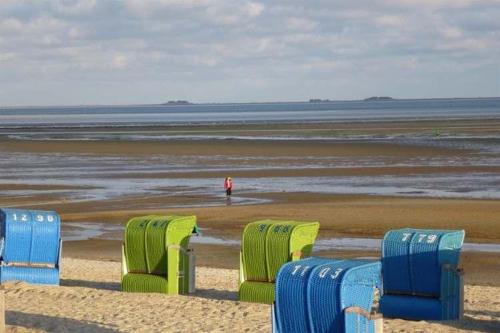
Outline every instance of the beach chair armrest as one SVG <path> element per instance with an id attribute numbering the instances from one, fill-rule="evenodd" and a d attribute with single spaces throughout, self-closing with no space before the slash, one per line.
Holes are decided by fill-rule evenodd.
<path id="1" fill-rule="evenodd" d="M 297 261 L 301 259 L 303 254 L 302 251 L 298 250 L 291 253 L 291 260 L 293 261 Z"/>
<path id="2" fill-rule="evenodd" d="M 123 280 L 123 277 L 129 273 L 128 268 L 127 259 L 125 255 L 125 243 L 122 243 L 122 255 L 121 272 L 121 276 Z"/>
<path id="3" fill-rule="evenodd" d="M 62 259 L 62 250 L 63 242 L 61 237 L 59 240 L 59 246 L 58 250 L 57 263 L 56 261 L 55 267 L 60 270 L 60 267 Z"/>
<path id="4" fill-rule="evenodd" d="M 464 292 L 464 287 L 463 270 L 452 265 L 446 264 L 442 266 L 441 287 L 441 292 L 440 299 L 442 306 L 443 319 L 461 319 L 463 316 Z"/>
<path id="5" fill-rule="evenodd" d="M 360 315 L 364 317 L 369 320 L 373 320 L 377 319 L 382 318 L 382 314 L 370 312 L 360 307 L 352 306 L 354 307 L 351 307 L 345 308 L 344 312 L 347 314 L 352 313 Z"/>
<path id="6" fill-rule="evenodd" d="M 239 288 L 243 282 L 246 281 L 246 274 L 243 259 L 243 253 L 244 252 L 240 251 L 240 263 L 239 280 Z"/>
<path id="7" fill-rule="evenodd" d="M 360 307 L 353 306 L 344 309 L 345 321 L 345 333 L 368 331 L 366 332 L 383 333 L 383 318 L 381 314 L 376 313 L 372 313 Z"/>
<path id="8" fill-rule="evenodd" d="M 167 249 L 179 250 L 178 251 L 185 255 L 189 254 L 188 253 L 188 250 L 185 248 L 179 245 L 169 245 L 168 244 Z"/>

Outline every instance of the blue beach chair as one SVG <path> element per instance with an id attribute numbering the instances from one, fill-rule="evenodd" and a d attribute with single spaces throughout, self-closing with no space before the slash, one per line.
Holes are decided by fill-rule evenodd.
<path id="1" fill-rule="evenodd" d="M 464 231 L 441 230 L 401 229 L 389 231 L 384 237 L 382 247 L 382 272 L 384 283 L 383 294 L 380 301 L 380 311 L 387 317 L 421 320 L 445 320 L 460 319 L 463 313 L 463 276 L 458 267 L 460 252 L 465 235 Z"/>
<path id="2" fill-rule="evenodd" d="M 60 219 L 57 213 L 48 211 L 42 211 L 11 209 L 0 209 L 0 283 L 8 281 L 23 281 L 35 284 L 59 284 L 59 273 L 62 243 L 60 232 Z"/>
<path id="3" fill-rule="evenodd" d="M 379 287 L 381 283 L 380 271 L 381 267 L 380 262 L 361 260 L 340 260 L 320 258 L 310 258 L 288 263 L 280 269 L 276 282 L 276 300 L 272 308 L 273 328 L 273 333 L 304 332 L 346 332 L 351 333 L 370 332 L 376 332 L 377 328 L 382 326 L 382 319 L 371 314 L 375 289 Z"/>

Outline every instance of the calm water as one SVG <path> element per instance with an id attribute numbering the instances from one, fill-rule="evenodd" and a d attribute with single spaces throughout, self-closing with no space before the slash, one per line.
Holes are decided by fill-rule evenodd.
<path id="1" fill-rule="evenodd" d="M 247 123 L 270 122 L 345 121 L 407 120 L 418 119 L 473 119 L 500 118 L 500 98 L 486 98 L 478 99 L 405 100 L 383 101 L 357 101 L 318 103 L 282 103 L 226 104 L 168 105 L 120 106 L 51 107 L 34 108 L 0 108 L 0 127 L 35 126 L 71 126 L 116 125 L 179 124 L 241 122 Z"/>

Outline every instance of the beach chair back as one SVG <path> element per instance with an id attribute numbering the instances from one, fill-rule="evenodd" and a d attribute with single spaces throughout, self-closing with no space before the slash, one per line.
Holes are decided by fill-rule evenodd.
<path id="1" fill-rule="evenodd" d="M 275 312 L 277 329 L 274 331 L 283 332 L 308 332 L 311 326 L 309 317 L 307 293 L 309 277 L 315 267 L 331 262 L 331 259 L 311 257 L 302 260 L 286 263 L 280 270 L 277 276 L 276 283 Z"/>
<path id="2" fill-rule="evenodd" d="M 274 307 L 274 332 L 375 332 L 376 321 L 371 317 L 371 309 L 373 305 L 375 288 L 381 284 L 380 263 L 375 261 L 357 260 L 342 260 L 318 258 L 309 258 L 303 260 L 287 263 L 280 269 L 276 283 L 276 301 Z M 357 311 L 347 311 L 353 308 Z"/>
<path id="3" fill-rule="evenodd" d="M 242 242 L 242 253 L 246 278 L 251 281 L 260 281 L 267 282 L 268 280 L 266 258 L 266 245 L 267 233 L 274 221 L 266 220 L 247 224 L 244 230 Z"/>
<path id="4" fill-rule="evenodd" d="M 162 292 L 170 294 L 185 293 L 189 288 L 190 274 L 195 274 L 190 272 L 188 247 L 191 234 L 196 228 L 196 216 L 159 216 L 151 215 L 131 219 L 127 224 L 125 232 L 125 241 L 123 249 L 122 289 L 126 291 L 155 292 Z"/>
<path id="5" fill-rule="evenodd" d="M 12 209 L 0 209 L 0 232 L 1 268 L 0 281 L 15 280 L 25 281 L 30 283 L 51 284 L 59 284 L 59 272 L 58 268 L 60 260 L 61 243 L 60 224 L 60 216 L 55 212 L 49 211 Z"/>
<path id="6" fill-rule="evenodd" d="M 149 273 L 146 250 L 146 232 L 149 221 L 156 216 L 144 216 L 142 217 L 137 217 L 133 218 L 127 223 L 125 231 L 125 256 L 129 273 Z"/>
<path id="7" fill-rule="evenodd" d="M 461 288 L 462 280 L 461 273 L 458 269 L 460 252 L 465 234 L 463 230 L 429 230 L 404 228 L 387 232 L 383 240 L 382 249 L 382 272 L 384 280 L 384 294 L 381 300 L 381 308 L 384 315 L 403 318 L 436 320 L 445 319 L 455 319 L 461 316 Z"/>
<path id="8" fill-rule="evenodd" d="M 36 211 L 13 209 L 0 209 L 0 229 L 3 245 L 2 258 L 5 263 L 20 263 L 57 264 L 59 260 L 60 232 L 60 219 L 57 213 L 50 211 Z"/>
<path id="9" fill-rule="evenodd" d="M 298 259 L 309 256 L 319 229 L 319 223 L 315 222 L 282 221 L 268 220 L 263 220 L 250 223 L 246 227 L 243 234 L 240 270 L 240 300 L 267 303 L 271 304 L 274 299 L 274 282 L 278 271 L 283 264 L 289 261 Z"/>
<path id="10" fill-rule="evenodd" d="M 382 267 L 384 279 L 384 290 L 389 293 L 416 294 L 426 296 L 439 296 L 441 291 L 441 271 L 444 263 L 457 268 L 465 231 L 426 230 L 412 229 L 406 229 L 388 231 L 384 237 L 382 247 Z"/>
<path id="11" fill-rule="evenodd" d="M 144 238 L 147 269 L 148 274 L 161 275 L 166 275 L 168 270 L 168 258 L 167 235 L 168 224 L 172 220 L 165 216 L 155 216 L 150 219 L 147 225 Z"/>

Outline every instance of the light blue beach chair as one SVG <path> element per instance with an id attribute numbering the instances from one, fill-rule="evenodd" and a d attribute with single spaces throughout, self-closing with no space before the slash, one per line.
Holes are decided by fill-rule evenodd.
<path id="1" fill-rule="evenodd" d="M 62 243 L 60 232 L 60 219 L 57 213 L 49 211 L 43 211 L 12 209 L 0 209 L 0 283 L 8 281 L 22 281 L 35 284 L 59 284 L 59 273 Z"/>
<path id="2" fill-rule="evenodd" d="M 375 290 L 381 283 L 380 270 L 382 265 L 377 261 L 355 260 L 338 260 L 313 257 L 283 265 L 278 274 L 276 282 L 276 300 L 272 308 L 273 328 L 273 333 L 304 332 L 326 332 L 371 333 L 381 329 L 383 324 L 381 317 L 371 314 Z"/>
<path id="3" fill-rule="evenodd" d="M 420 320 L 445 320 L 460 319 L 463 313 L 463 276 L 458 267 L 460 252 L 465 235 L 464 231 L 442 230 L 401 229 L 389 231 L 384 237 L 382 247 L 382 272 L 384 283 L 383 294 L 380 301 L 380 309 L 384 316 L 389 317 Z"/>

